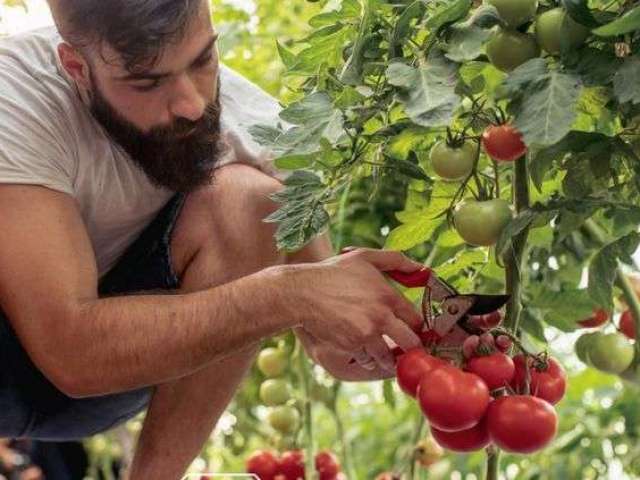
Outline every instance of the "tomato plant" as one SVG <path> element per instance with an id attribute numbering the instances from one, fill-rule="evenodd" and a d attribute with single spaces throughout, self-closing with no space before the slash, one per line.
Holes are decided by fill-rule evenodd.
<path id="1" fill-rule="evenodd" d="M 540 50 L 534 36 L 530 34 L 516 31 L 509 31 L 503 30 L 494 34 L 490 41 L 486 44 L 486 52 L 492 64 L 498 69 L 504 72 L 509 72 L 540 54 Z"/>
<path id="2" fill-rule="evenodd" d="M 418 386 L 422 378 L 432 370 L 441 366 L 446 365 L 445 361 L 433 356 L 429 355 L 423 350 L 418 348 L 409 351 L 403 354 L 398 357 L 396 367 L 398 384 L 403 391 L 411 396 L 415 397 Z"/>
<path id="3" fill-rule="evenodd" d="M 437 442 L 443 447 L 449 450 L 457 452 L 471 452 L 483 449 L 490 444 L 490 438 L 485 417 L 483 420 L 475 426 L 470 429 L 453 432 L 445 432 L 432 427 L 431 432 Z"/>
<path id="4" fill-rule="evenodd" d="M 260 479 L 267 480 L 274 480 L 279 468 L 278 461 L 275 455 L 268 451 L 256 451 L 246 460 L 246 472 L 257 475 Z"/>
<path id="5" fill-rule="evenodd" d="M 507 451 L 517 453 L 530 453 L 543 448 L 552 440 L 556 433 L 558 422 L 556 412 L 548 402 L 532 396 L 508 396 L 498 398 L 492 402 L 487 413 L 487 423 L 491 440 L 498 446 Z"/>
<path id="6" fill-rule="evenodd" d="M 509 356 L 503 353 L 497 352 L 489 355 L 482 355 L 471 358 L 467 363 L 466 370 L 479 376 L 486 384 L 491 391 L 499 388 L 503 388 L 509 385 L 513 379 L 516 369 L 514 362 Z"/>
<path id="7" fill-rule="evenodd" d="M 489 390 L 484 382 L 475 374 L 462 372 L 454 367 L 445 366 L 431 371 L 421 381 L 418 388 L 418 396 L 420 407 L 432 426 L 440 430 L 451 432 L 468 429 L 478 424 L 485 412 L 490 401 Z"/>
<path id="8" fill-rule="evenodd" d="M 260 371 L 267 377 L 278 377 L 284 372 L 287 366 L 287 357 L 286 353 L 279 349 L 271 347 L 262 350 L 259 354 L 257 360 L 257 364 Z"/>
<path id="9" fill-rule="evenodd" d="M 291 396 L 289 385 L 285 380 L 279 379 L 268 379 L 261 384 L 259 392 L 260 398 L 263 403 L 268 406 L 274 406 L 283 404 L 287 402 Z"/>
<path id="10" fill-rule="evenodd" d="M 501 199 L 494 199 L 481 202 L 473 201 L 469 200 L 462 203 L 457 206 L 454 214 L 454 222 L 456 229 L 462 238 L 468 243 L 472 245 L 483 246 L 489 246 L 496 243 L 502 231 L 512 218 L 512 212 L 509 203 Z"/>
<path id="11" fill-rule="evenodd" d="M 278 474 L 284 475 L 285 479 L 283 480 L 299 480 L 305 478 L 304 459 L 304 455 L 302 451 L 298 450 L 291 451 L 287 451 L 282 454 L 279 460 Z"/>
<path id="12" fill-rule="evenodd" d="M 522 135 L 511 125 L 504 124 L 491 126 L 485 129 L 482 136 L 482 143 L 485 150 L 492 159 L 503 162 L 511 162 L 521 157 L 526 153 L 527 149 L 522 139 Z"/>
<path id="13" fill-rule="evenodd" d="M 270 425 L 276 430 L 284 434 L 290 434 L 295 432 L 299 428 L 300 420 L 300 415 L 298 411 L 295 407 L 287 405 L 282 405 L 273 408 L 269 413 L 267 418 Z"/>
<path id="14" fill-rule="evenodd" d="M 628 339 L 624 335 L 617 333 L 606 334 L 598 333 L 589 341 L 587 357 L 591 365 L 600 370 L 610 373 L 621 373 L 631 365 L 634 357 L 634 350 Z"/>
<path id="15" fill-rule="evenodd" d="M 567 377 L 565 370 L 557 360 L 551 357 L 535 358 L 527 358 L 523 355 L 518 355 L 513 359 L 515 366 L 515 370 L 513 378 L 513 387 L 518 391 L 523 391 L 527 381 L 527 374 L 529 377 L 529 390 L 532 396 L 544 399 L 552 405 L 557 403 L 563 398 L 566 391 Z"/>
<path id="16" fill-rule="evenodd" d="M 443 179 L 452 181 L 461 180 L 467 177 L 472 173 L 475 162 L 476 154 L 476 146 L 473 142 L 467 141 L 458 146 L 456 145 L 449 145 L 444 141 L 440 141 L 434 145 L 430 153 L 430 158 L 432 167 L 437 174 Z"/>
<path id="17" fill-rule="evenodd" d="M 488 3 L 496 8 L 500 16 L 506 23 L 510 27 L 514 29 L 532 20 L 536 14 L 538 7 L 538 0 L 488 0 Z"/>
<path id="18" fill-rule="evenodd" d="M 559 54 L 561 50 L 568 51 L 582 45 L 589 35 L 589 29 L 572 19 L 563 8 L 554 8 L 543 13 L 537 18 L 535 26 L 537 40 L 540 46 L 547 52 L 555 55 Z"/>

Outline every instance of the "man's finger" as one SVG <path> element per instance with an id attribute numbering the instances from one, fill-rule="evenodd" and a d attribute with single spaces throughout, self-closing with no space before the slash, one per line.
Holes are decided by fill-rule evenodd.
<path id="1" fill-rule="evenodd" d="M 399 252 L 393 251 L 388 251 L 372 249 L 358 249 L 358 250 L 351 252 L 381 271 L 385 271 L 398 270 L 406 273 L 410 273 L 421 269 L 425 266 L 418 262 L 413 261 L 406 256 Z"/>
<path id="2" fill-rule="evenodd" d="M 405 352 L 413 348 L 421 347 L 422 343 L 418 335 L 404 322 L 394 316 L 390 316 L 383 328 L 384 333 L 398 346 Z"/>
<path id="3" fill-rule="evenodd" d="M 417 310 L 413 303 L 403 296 L 402 294 L 398 293 L 396 303 L 393 307 L 393 311 L 396 317 L 408 325 L 414 332 L 419 332 L 423 330 L 424 320 L 422 313 Z"/>

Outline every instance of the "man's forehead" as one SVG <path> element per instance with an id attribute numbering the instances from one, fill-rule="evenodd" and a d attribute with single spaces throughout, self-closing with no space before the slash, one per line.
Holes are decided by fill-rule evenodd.
<path id="1" fill-rule="evenodd" d="M 189 22 L 181 36 L 168 42 L 164 45 L 158 47 L 157 54 L 148 60 L 136 65 L 131 71 L 127 67 L 126 52 L 120 52 L 107 43 L 100 46 L 99 57 L 105 68 L 110 74 L 120 77 L 129 73 L 138 73 L 158 71 L 177 71 L 187 67 L 190 61 L 217 37 L 209 13 L 208 2 L 204 2 L 205 8 Z"/>

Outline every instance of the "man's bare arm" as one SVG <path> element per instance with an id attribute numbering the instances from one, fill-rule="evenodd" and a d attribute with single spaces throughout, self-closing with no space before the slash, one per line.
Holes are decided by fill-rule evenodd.
<path id="1" fill-rule="evenodd" d="M 273 309 L 278 292 L 269 288 L 276 273 L 267 270 L 218 287 L 183 295 L 137 295 L 99 299 L 97 293 L 97 272 L 93 251 L 75 202 L 70 196 L 40 187 L 0 185 L 0 305 L 34 362 L 57 387 L 71 396 L 91 396 L 164 383 L 194 372 L 212 360 L 242 349 L 280 331 L 292 327 L 292 316 L 276 315 Z"/>

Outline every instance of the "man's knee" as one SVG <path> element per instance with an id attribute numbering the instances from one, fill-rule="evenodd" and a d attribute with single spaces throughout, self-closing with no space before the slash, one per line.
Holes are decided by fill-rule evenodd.
<path id="1" fill-rule="evenodd" d="M 279 181 L 250 166 L 239 164 L 231 164 L 217 170 L 213 183 L 188 195 L 173 233 L 172 244 L 172 254 L 177 271 L 181 270 L 180 266 L 188 264 L 191 258 L 202 248 L 207 246 L 231 254 L 244 252 L 249 253 L 254 249 L 275 250 L 273 238 L 277 225 L 270 223 L 266 223 L 262 221 L 277 209 L 278 205 L 269 196 L 281 189 L 282 185 Z"/>

